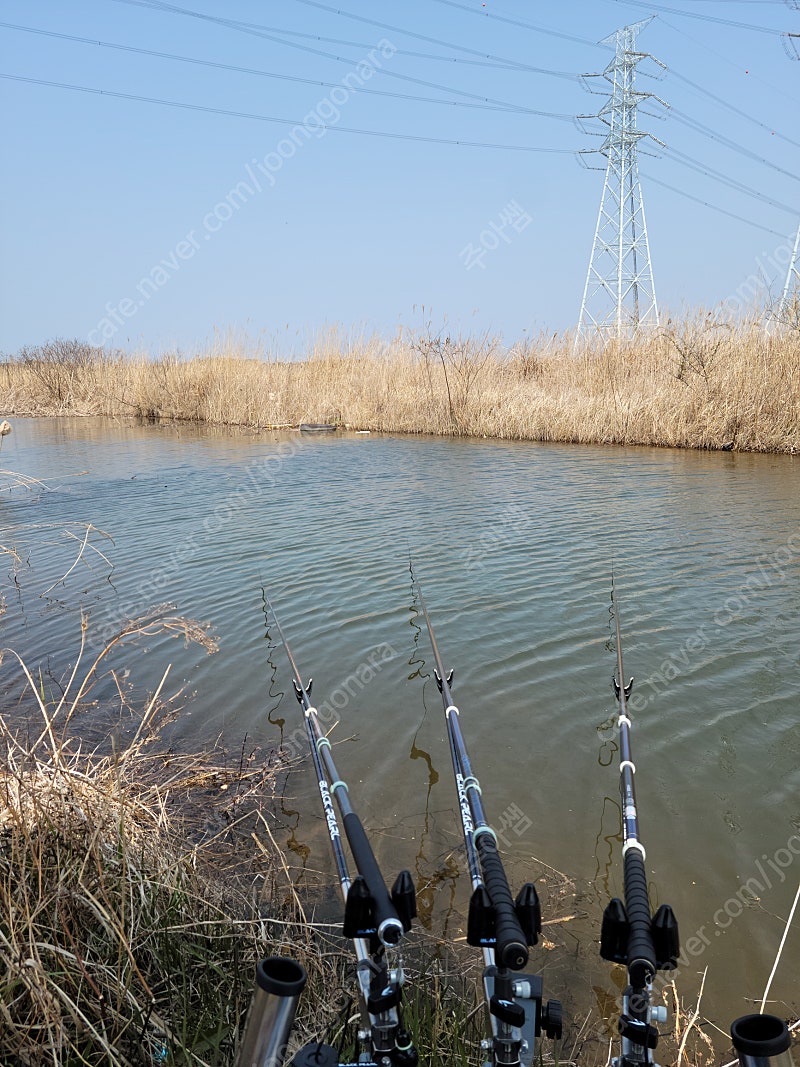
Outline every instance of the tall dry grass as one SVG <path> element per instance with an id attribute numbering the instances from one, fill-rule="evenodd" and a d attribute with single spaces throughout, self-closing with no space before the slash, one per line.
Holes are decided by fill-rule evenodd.
<path id="1" fill-rule="evenodd" d="M 270 828 L 277 765 L 244 753 L 233 763 L 219 753 L 179 754 L 162 745 L 159 733 L 170 713 L 170 701 L 162 696 L 163 681 L 141 714 L 130 707 L 120 684 L 121 709 L 136 724 L 128 743 L 86 748 L 73 726 L 102 678 L 102 660 L 125 640 L 171 634 L 211 647 L 204 630 L 182 618 L 154 613 L 129 624 L 109 646 L 84 664 L 83 646 L 61 694 L 51 698 L 17 653 L 6 648 L 1 655 L 14 670 L 40 716 L 21 734 L 0 714 L 0 1062 L 6 1067 L 231 1067 L 252 995 L 256 961 L 268 955 L 289 956 L 303 964 L 309 977 L 293 1028 L 287 1059 L 306 1042 L 326 1038 L 349 1053 L 361 1018 L 354 1006 L 354 960 L 336 925 L 311 922 Z M 482 1011 L 476 1001 L 478 974 L 453 971 L 453 959 L 431 939 L 416 948 L 406 987 L 405 1025 L 412 1029 L 423 1061 L 471 1063 L 483 1032 Z"/>
<path id="2" fill-rule="evenodd" d="M 189 358 L 108 353 L 77 342 L 57 341 L 23 351 L 0 369 L 0 407 L 4 414 L 130 415 L 253 427 L 289 427 L 305 422 L 334 422 L 354 429 L 588 443 L 608 443 L 775 452 L 800 451 L 800 332 L 785 327 L 769 335 L 758 322 L 728 323 L 709 313 L 668 324 L 635 342 L 575 349 L 571 336 L 523 341 L 506 348 L 493 336 L 465 337 L 429 329 L 388 342 L 378 337 L 348 338 L 335 331 L 310 345 L 302 360 L 278 360 L 269 350 L 218 339 L 206 351 Z"/>
<path id="3" fill-rule="evenodd" d="M 173 709 L 160 684 L 143 712 L 129 705 L 121 677 L 115 674 L 124 726 L 111 741 L 91 748 L 80 740 L 82 716 L 110 668 L 103 667 L 107 655 L 129 640 L 170 634 L 211 647 L 205 631 L 184 619 L 154 613 L 129 624 L 107 648 L 86 660 L 83 644 L 62 690 L 53 696 L 16 651 L 2 650 L 6 690 L 23 689 L 37 714 L 24 729 L 0 715 L 0 1064 L 30 1067 L 200 1065 L 229 1065 L 252 993 L 256 962 L 265 955 L 282 954 L 302 959 L 309 971 L 311 996 L 298 1015 L 298 1035 L 318 1034 L 327 1001 L 313 994 L 340 983 L 344 965 L 338 953 L 320 950 L 320 937 L 275 890 L 278 862 L 266 815 L 274 799 L 275 765 L 251 750 L 232 760 L 222 751 L 176 754 L 161 741 L 160 731 Z"/>

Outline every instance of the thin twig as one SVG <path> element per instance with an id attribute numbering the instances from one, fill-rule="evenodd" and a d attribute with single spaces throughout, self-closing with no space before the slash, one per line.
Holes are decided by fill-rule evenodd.
<path id="1" fill-rule="evenodd" d="M 763 1013 L 770 987 L 777 969 L 781 956 L 782 952 L 800 895 L 800 883 L 798 887 L 783 933 L 778 949 L 775 961 L 766 986 L 760 1007 L 759 1014 Z"/>
<path id="2" fill-rule="evenodd" d="M 683 1055 L 688 1038 L 694 1025 L 699 1017 L 699 1008 L 704 988 L 708 967 L 706 967 L 703 972 L 700 989 L 698 995 L 695 1008 L 688 1020 L 688 1022 L 684 1030 L 678 1051 L 677 1058 L 677 1063 L 679 1067 L 682 1055 Z"/>

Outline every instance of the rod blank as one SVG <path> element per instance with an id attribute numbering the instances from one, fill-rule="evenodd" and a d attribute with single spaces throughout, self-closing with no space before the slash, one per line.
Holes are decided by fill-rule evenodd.
<path id="1" fill-rule="evenodd" d="M 446 674 L 421 588 L 417 581 L 417 592 L 429 635 L 436 665 L 435 675 L 440 691 L 444 708 L 455 778 L 459 794 L 462 827 L 473 881 L 473 888 L 478 889 L 482 883 L 488 893 L 496 916 L 495 931 L 495 957 L 500 966 L 520 971 L 527 963 L 529 957 L 526 938 L 515 909 L 514 902 L 498 850 L 495 836 L 485 816 L 478 779 L 474 776 L 459 722 L 459 712 L 453 701 L 451 689 L 452 674 Z M 480 864 L 480 871 L 474 860 L 476 853 Z M 462 799 L 465 794 L 468 808 L 467 812 Z"/>

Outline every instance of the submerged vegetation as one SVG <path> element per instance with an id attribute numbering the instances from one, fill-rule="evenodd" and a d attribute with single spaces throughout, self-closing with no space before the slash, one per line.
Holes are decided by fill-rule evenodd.
<path id="1" fill-rule="evenodd" d="M 358 430 L 456 435 L 559 442 L 608 443 L 769 452 L 800 451 L 800 331 L 785 325 L 767 333 L 760 321 L 730 323 L 708 314 L 668 323 L 660 330 L 630 343 L 577 347 L 569 336 L 525 340 L 508 347 L 492 336 L 465 337 L 433 329 L 387 341 L 377 337 L 351 339 L 332 331 L 293 360 L 279 359 L 265 347 L 220 339 L 195 356 L 112 353 L 77 341 L 56 341 L 23 350 L 1 367 L 0 400 L 4 414 L 140 416 L 262 428 L 292 427 L 304 422 L 330 422 Z"/>

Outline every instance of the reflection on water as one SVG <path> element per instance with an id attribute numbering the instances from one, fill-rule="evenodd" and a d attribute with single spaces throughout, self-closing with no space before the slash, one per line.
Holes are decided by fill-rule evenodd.
<path id="1" fill-rule="evenodd" d="M 800 829 L 800 525 L 800 462 L 798 458 L 351 435 L 323 438 L 97 420 L 18 421 L 3 450 L 3 467 L 46 481 L 48 491 L 13 490 L 0 495 L 5 571 L 2 645 L 18 649 L 55 686 L 76 661 L 83 611 L 93 650 L 126 617 L 170 601 L 186 616 L 210 622 L 220 645 L 215 656 L 159 635 L 127 652 L 123 663 L 143 695 L 155 688 L 167 663 L 188 697 L 173 734 L 178 745 L 218 737 L 285 743 L 302 725 L 283 655 L 265 640 L 261 587 L 267 584 L 303 669 L 314 675 L 317 703 L 335 696 L 337 763 L 391 878 L 404 865 L 417 874 L 425 924 L 449 937 L 461 936 L 469 893 L 443 718 L 425 641 L 420 639 L 407 563 L 411 552 L 424 585 L 447 666 L 456 668 L 454 691 L 490 821 L 517 805 L 529 829 L 508 835 L 507 862 L 514 885 L 543 876 L 545 918 L 562 903 L 540 860 L 575 880 L 574 917 L 551 930 L 572 957 L 542 949 L 551 996 L 567 985 L 614 996 L 614 978 L 593 944 L 608 895 L 622 891 L 608 612 L 612 560 L 625 602 L 625 666 L 636 675 L 633 739 L 641 824 L 654 902 L 670 901 L 686 938 L 705 926 L 710 945 L 680 971 L 679 988 L 687 1003 L 697 996 L 700 972 L 709 967 L 702 1006 L 721 1025 L 762 995 L 800 873 L 791 866 L 731 922 L 722 908 Z M 282 803 L 282 842 L 301 882 L 335 883 L 312 770 L 307 763 L 290 775 Z M 798 930 L 793 930 L 771 991 L 777 1015 L 799 1003 Z M 0 695 L 15 703 L 20 687 L 9 656 L 0 664 Z M 392 650 L 367 682 L 351 681 L 382 647 Z"/>

